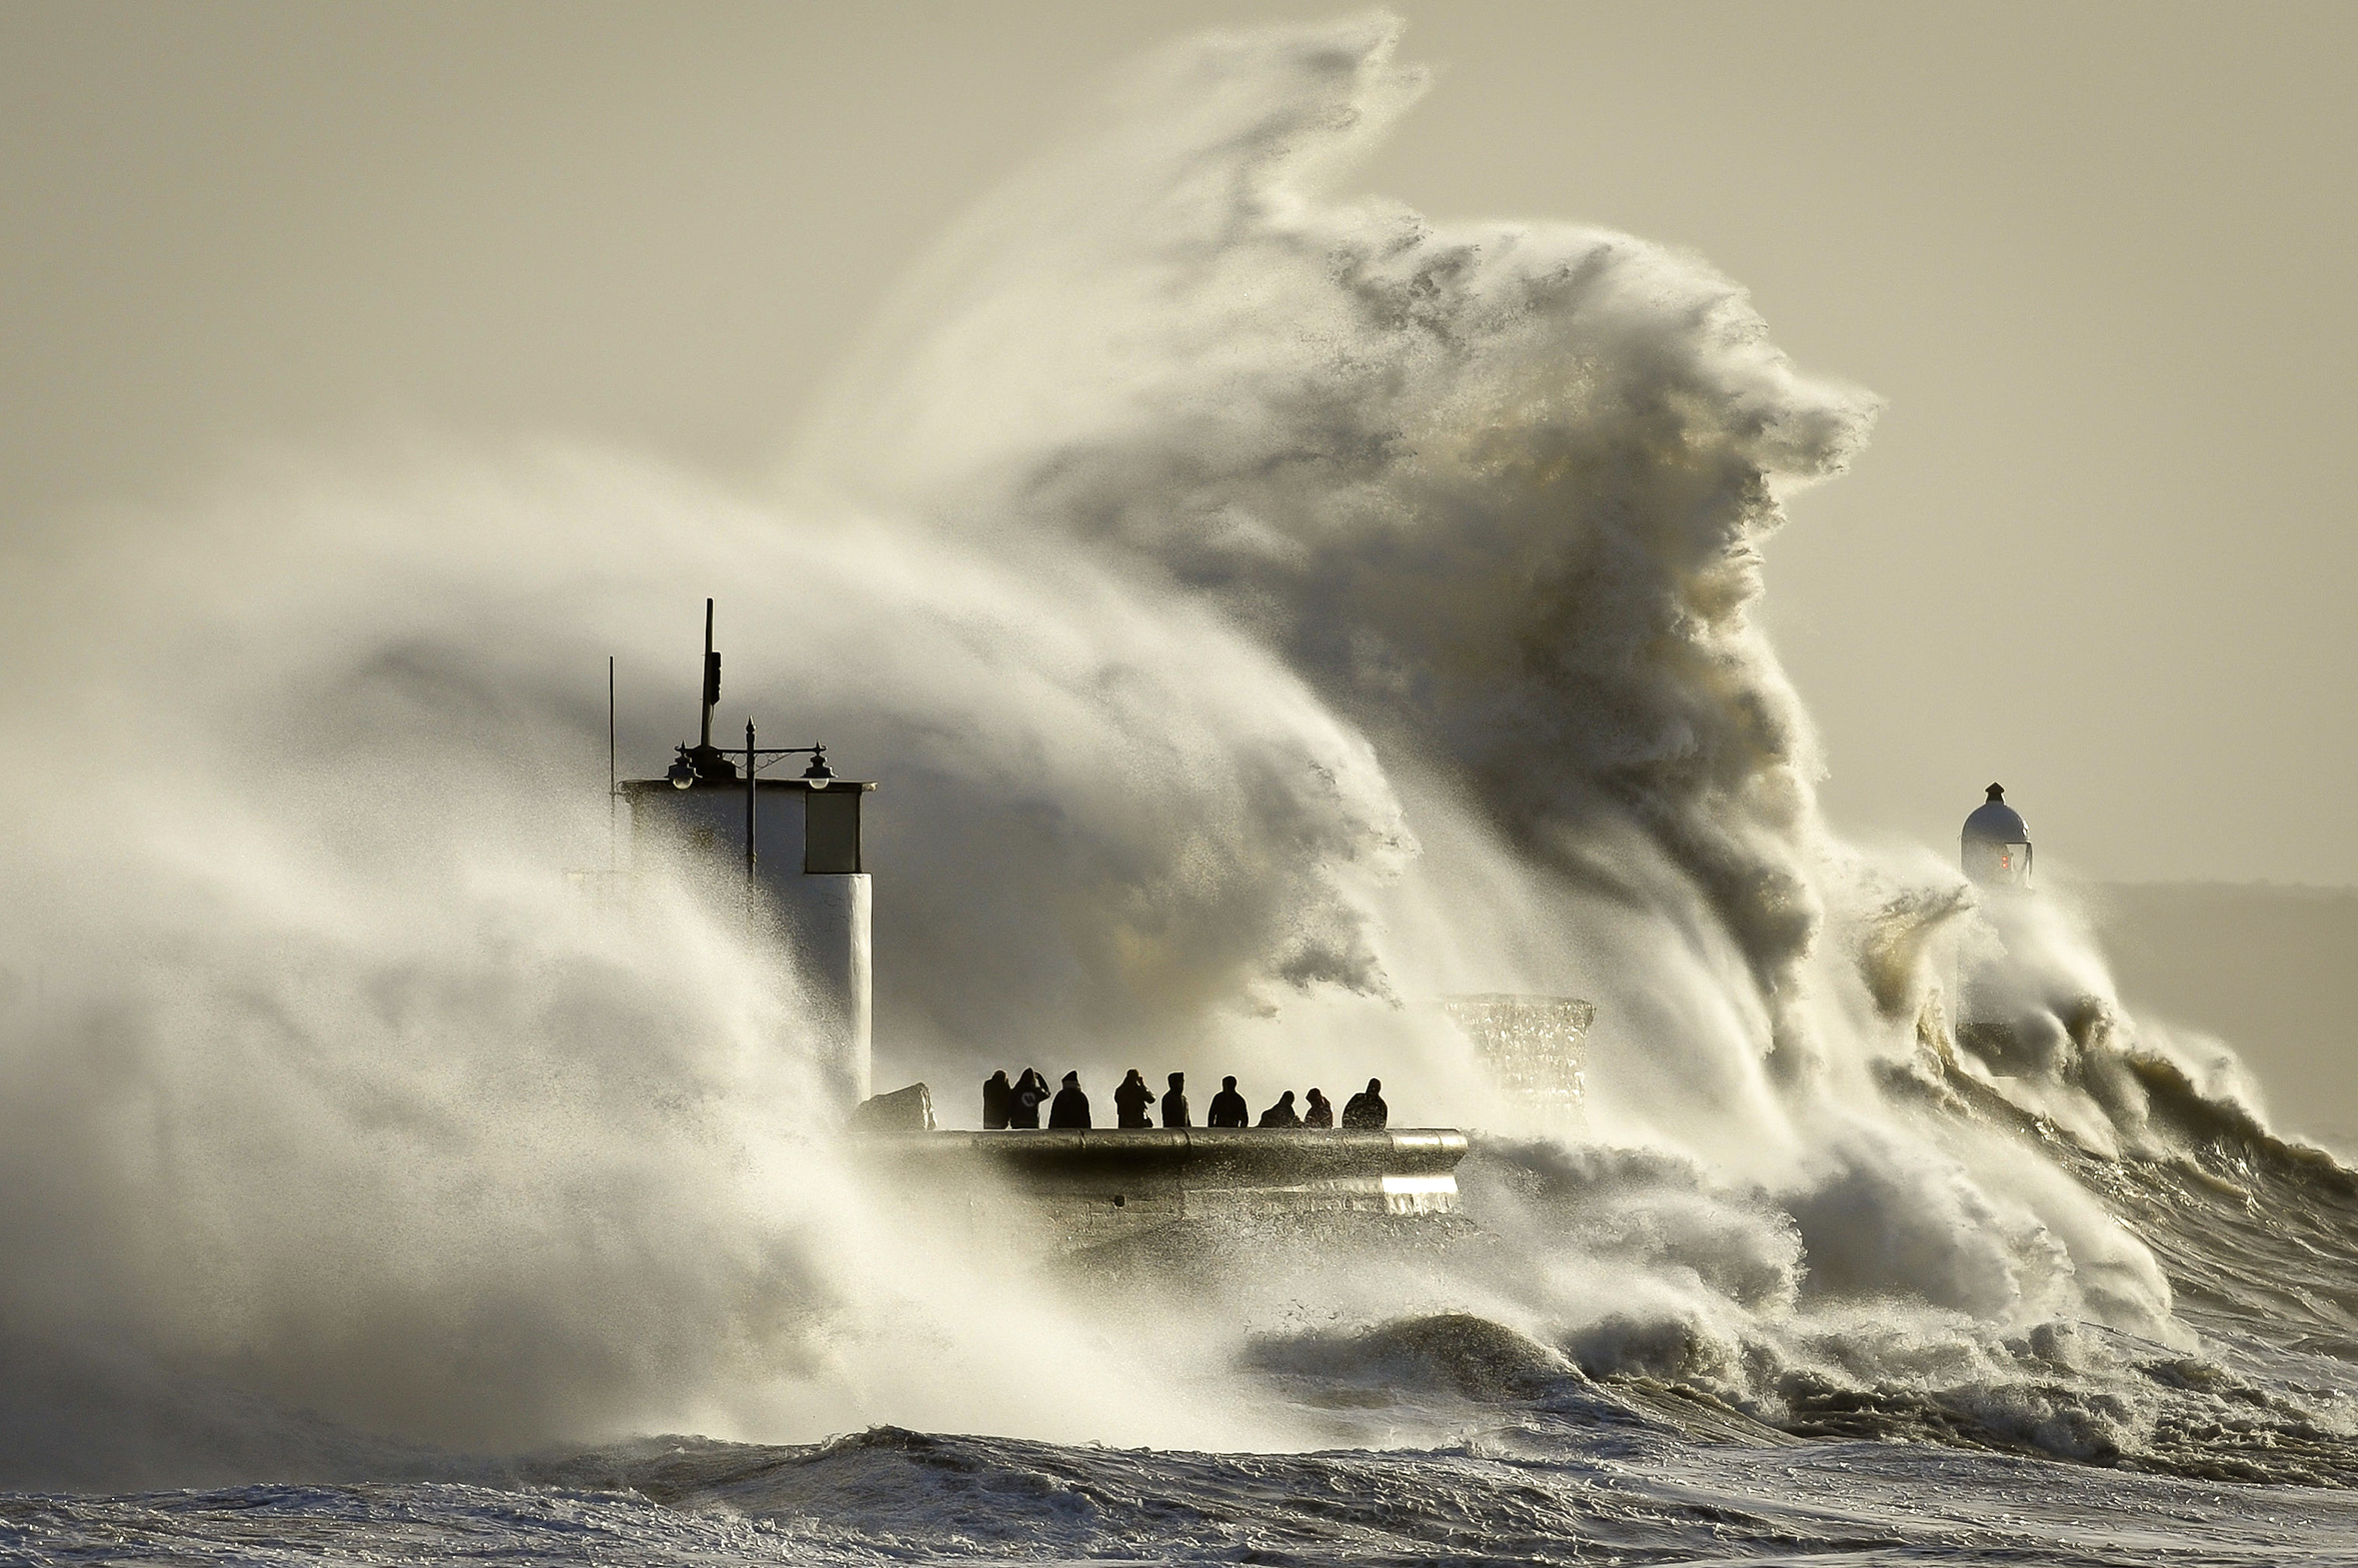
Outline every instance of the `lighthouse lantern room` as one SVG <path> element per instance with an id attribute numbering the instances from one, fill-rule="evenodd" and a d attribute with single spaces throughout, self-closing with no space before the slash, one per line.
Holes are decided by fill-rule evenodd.
<path id="1" fill-rule="evenodd" d="M 1961 830 L 1960 865 L 1967 876 L 1983 886 L 2029 888 L 2031 875 L 2032 847 L 2023 817 L 2004 801 L 2004 786 L 1994 783 L 1987 786 L 1985 802 L 1970 813 Z"/>

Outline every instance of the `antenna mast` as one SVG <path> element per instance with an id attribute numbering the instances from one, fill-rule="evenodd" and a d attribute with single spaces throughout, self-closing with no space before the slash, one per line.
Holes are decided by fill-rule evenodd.
<path id="1" fill-rule="evenodd" d="M 711 751 L 712 735 L 712 713 L 719 700 L 721 659 L 714 649 L 714 599 L 707 598 L 704 651 L 703 706 L 699 748 L 706 752 Z"/>

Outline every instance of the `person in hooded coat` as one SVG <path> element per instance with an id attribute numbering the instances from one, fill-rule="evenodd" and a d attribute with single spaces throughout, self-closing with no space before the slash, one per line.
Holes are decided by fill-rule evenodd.
<path id="1" fill-rule="evenodd" d="M 1299 1128 L 1303 1122 L 1294 1107 L 1294 1093 L 1290 1089 L 1282 1092 L 1279 1100 L 1260 1115 L 1257 1125 L 1261 1128 Z"/>
<path id="2" fill-rule="evenodd" d="M 1169 1074 L 1170 1090 L 1162 1099 L 1162 1121 L 1165 1128 L 1187 1128 L 1191 1126 L 1188 1102 L 1184 1093 L 1184 1073 L 1176 1071 Z"/>
<path id="3" fill-rule="evenodd" d="M 1380 1094 L 1380 1079 L 1370 1078 L 1365 1092 L 1353 1095 L 1344 1108 L 1340 1124 L 1346 1128 L 1360 1128 L 1381 1129 L 1387 1125 L 1388 1109 Z"/>
<path id="4" fill-rule="evenodd" d="M 1212 1128 L 1242 1128 L 1248 1125 L 1248 1109 L 1241 1095 L 1236 1092 L 1236 1077 L 1228 1076 L 1222 1079 L 1223 1089 L 1214 1096 L 1209 1106 L 1206 1125 Z"/>
<path id="5" fill-rule="evenodd" d="M 983 1084 L 983 1127 L 988 1130 L 1004 1129 L 1009 1126 L 1014 1090 L 1002 1068 L 994 1072 Z"/>
<path id="6" fill-rule="evenodd" d="M 1009 1127 L 1021 1129 L 1038 1129 L 1041 1124 L 1040 1108 L 1051 1096 L 1046 1079 L 1037 1069 L 1027 1068 L 1018 1079 L 1011 1097 Z"/>
<path id="7" fill-rule="evenodd" d="M 1309 1128 L 1331 1128 L 1334 1124 L 1333 1106 L 1315 1086 L 1307 1091 L 1306 1105 L 1301 1118 L 1302 1126 Z"/>
<path id="8" fill-rule="evenodd" d="M 1062 1087 L 1055 1097 L 1049 1122 L 1050 1128 L 1089 1129 L 1092 1125 L 1090 1101 L 1081 1086 L 1078 1071 L 1069 1071 L 1064 1077 Z"/>
<path id="9" fill-rule="evenodd" d="M 1121 1128 L 1147 1128 L 1153 1126 L 1150 1114 L 1156 1103 L 1155 1093 L 1145 1082 L 1139 1069 L 1133 1067 L 1114 1095 L 1118 1116 L 1117 1125 Z"/>

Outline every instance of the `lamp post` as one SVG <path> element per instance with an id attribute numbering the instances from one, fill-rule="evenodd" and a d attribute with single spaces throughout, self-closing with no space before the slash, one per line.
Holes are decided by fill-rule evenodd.
<path id="1" fill-rule="evenodd" d="M 781 758 L 808 755 L 814 760 L 803 776 L 810 788 L 825 788 L 835 777 L 825 758 L 825 744 L 796 748 L 761 749 L 756 746 L 756 727 L 750 716 L 747 723 L 743 770 L 747 792 L 746 819 L 746 861 L 748 896 L 752 897 L 757 881 L 757 822 L 758 773 Z"/>

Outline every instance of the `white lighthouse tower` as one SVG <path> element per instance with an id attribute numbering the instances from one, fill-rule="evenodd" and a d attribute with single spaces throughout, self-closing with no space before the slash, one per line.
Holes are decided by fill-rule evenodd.
<path id="1" fill-rule="evenodd" d="M 618 787 L 631 804 L 633 863 L 642 870 L 664 862 L 686 866 L 718 888 L 739 888 L 750 918 L 777 925 L 791 944 L 813 1009 L 819 1083 L 837 1114 L 847 1114 L 870 1095 L 873 1003 L 871 881 L 863 860 L 862 809 L 874 783 L 836 778 L 823 747 L 761 748 L 749 718 L 743 748 L 727 752 L 712 744 L 712 717 L 720 695 L 721 656 L 713 649 L 714 602 L 707 600 L 701 739 L 694 748 L 683 744 L 665 780 L 625 782 Z M 809 758 L 799 777 L 760 778 L 790 758 Z"/>

